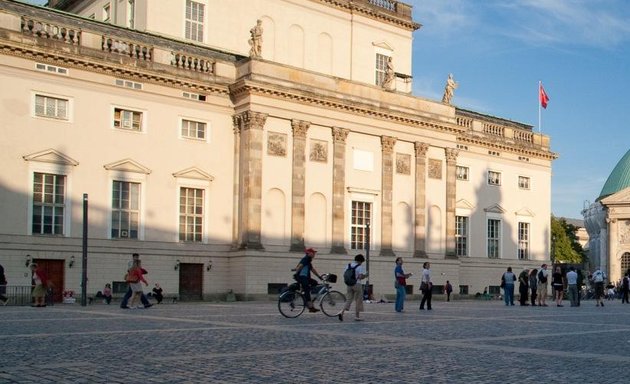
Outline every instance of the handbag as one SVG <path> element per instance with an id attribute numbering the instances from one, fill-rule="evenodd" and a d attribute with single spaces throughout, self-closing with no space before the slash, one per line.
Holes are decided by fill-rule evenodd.
<path id="1" fill-rule="evenodd" d="M 421 281 L 420 290 L 423 291 L 427 291 L 429 287 L 428 283 L 423 281 L 422 283 Z"/>
<path id="2" fill-rule="evenodd" d="M 505 276 L 502 276 L 500 286 L 500 288 L 505 288 Z"/>

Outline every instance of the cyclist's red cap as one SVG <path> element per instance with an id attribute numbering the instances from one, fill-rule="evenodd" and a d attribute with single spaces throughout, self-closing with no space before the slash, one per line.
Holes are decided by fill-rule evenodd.
<path id="1" fill-rule="evenodd" d="M 313 254 L 317 252 L 314 248 L 309 248 L 305 250 L 305 253 L 309 254 Z"/>

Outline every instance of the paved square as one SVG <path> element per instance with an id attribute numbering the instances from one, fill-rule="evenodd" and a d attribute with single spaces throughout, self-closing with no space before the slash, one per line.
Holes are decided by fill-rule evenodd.
<path id="1" fill-rule="evenodd" d="M 366 304 L 365 322 L 354 322 L 350 313 L 343 322 L 319 313 L 288 319 L 279 315 L 276 302 L 198 303 L 165 304 L 148 309 L 121 310 L 117 305 L 57 305 L 45 308 L 0 306 L 0 343 L 3 352 L 0 361 L 0 383 L 427 383 L 624 383 L 628 381 L 630 358 L 630 306 L 609 300 L 604 308 L 596 308 L 594 301 L 583 301 L 581 307 L 507 307 L 500 301 L 453 301 L 449 303 L 435 300 L 433 311 L 418 311 L 419 301 L 407 301 L 405 313 L 394 313 L 393 304 Z"/>

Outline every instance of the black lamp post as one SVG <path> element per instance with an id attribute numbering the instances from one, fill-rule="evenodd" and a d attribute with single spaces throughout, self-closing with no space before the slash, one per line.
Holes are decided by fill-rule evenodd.
<path id="1" fill-rule="evenodd" d="M 370 276 L 369 260 L 370 244 L 370 224 L 369 220 L 366 220 L 366 232 L 364 238 L 365 239 L 364 248 L 366 255 L 366 272 L 367 274 L 366 283 L 364 287 L 364 300 L 370 300 L 370 284 L 369 280 Z"/>

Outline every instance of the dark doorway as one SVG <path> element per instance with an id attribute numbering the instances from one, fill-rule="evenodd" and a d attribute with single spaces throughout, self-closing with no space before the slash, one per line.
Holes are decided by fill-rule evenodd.
<path id="1" fill-rule="evenodd" d="M 41 259 L 34 259 L 33 262 L 37 263 L 39 268 L 43 269 L 51 283 L 50 287 L 52 288 L 52 301 L 56 303 L 61 303 L 63 298 L 62 296 L 65 284 L 65 260 Z"/>
<path id="2" fill-rule="evenodd" d="M 181 301 L 198 301 L 203 299 L 203 264 L 181 263 L 179 269 L 179 296 Z"/>

